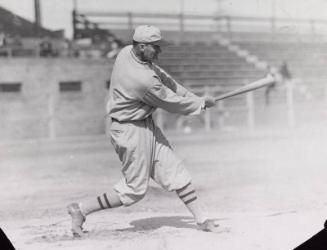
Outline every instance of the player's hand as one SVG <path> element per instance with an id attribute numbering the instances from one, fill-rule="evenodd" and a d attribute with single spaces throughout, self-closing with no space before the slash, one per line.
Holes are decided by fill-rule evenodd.
<path id="1" fill-rule="evenodd" d="M 210 108 L 216 105 L 216 102 L 214 97 L 212 96 L 206 95 L 208 96 L 204 96 L 205 103 L 205 107 L 203 108 L 207 109 L 205 108 Z"/>

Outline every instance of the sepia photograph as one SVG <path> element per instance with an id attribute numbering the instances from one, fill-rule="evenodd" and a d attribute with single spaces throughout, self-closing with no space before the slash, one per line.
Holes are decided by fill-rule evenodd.
<path id="1" fill-rule="evenodd" d="M 324 250 L 327 246 L 327 0 L 65 0 L 0 0 L 0 249 L 7 250 L 200 250 Z"/>

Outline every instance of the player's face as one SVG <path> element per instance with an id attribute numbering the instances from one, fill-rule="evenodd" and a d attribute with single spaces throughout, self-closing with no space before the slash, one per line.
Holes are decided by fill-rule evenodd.
<path id="1" fill-rule="evenodd" d="M 161 53 L 161 49 L 159 45 L 149 44 L 144 44 L 144 47 L 142 55 L 142 60 L 146 62 L 151 62 L 158 59 L 158 55 Z"/>

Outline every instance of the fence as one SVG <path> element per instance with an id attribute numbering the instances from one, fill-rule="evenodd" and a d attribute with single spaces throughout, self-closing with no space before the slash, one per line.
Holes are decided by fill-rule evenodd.
<path id="1" fill-rule="evenodd" d="M 54 139 L 61 136 L 66 136 L 100 134 L 104 132 L 105 108 L 105 99 L 108 85 L 107 82 L 110 78 L 112 62 L 105 60 L 62 58 L 51 59 L 27 58 L 15 58 L 11 59 L 0 60 L 0 140 L 7 140 L 29 138 L 49 138 Z"/>
<path id="2" fill-rule="evenodd" d="M 186 132 L 190 129 L 198 129 L 207 131 L 216 130 L 224 130 L 230 127 L 237 128 L 244 128 L 251 132 L 255 131 L 256 127 L 272 127 L 276 126 L 292 129 L 298 126 L 309 123 L 321 122 L 326 120 L 326 112 L 324 111 L 327 104 L 327 82 L 325 85 L 326 96 L 322 99 L 302 100 L 298 100 L 297 91 L 297 84 L 296 79 L 282 83 L 284 87 L 280 89 L 281 100 L 268 107 L 264 104 L 264 100 L 260 99 L 260 94 L 263 98 L 263 90 L 252 91 L 242 95 L 237 96 L 224 100 L 218 102 L 217 106 L 207 110 L 203 113 L 200 127 L 189 128 L 183 125 L 185 120 L 190 117 L 180 116 L 177 118 L 167 119 L 168 113 L 165 120 L 163 111 L 159 111 L 156 118 L 159 126 L 165 128 L 167 123 L 175 122 L 173 129 Z M 191 91 L 201 96 L 210 94 L 215 96 L 219 93 L 229 91 L 218 86 L 199 85 L 190 87 Z M 230 124 L 229 117 L 225 115 L 228 114 L 238 117 L 238 122 Z M 261 121 L 267 119 L 266 123 Z M 244 84 L 249 83 L 245 80 Z"/>
<path id="3" fill-rule="evenodd" d="M 31 138 L 44 138 L 55 139 L 59 137 L 88 135 L 105 133 L 105 87 L 103 83 L 107 77 L 103 74 L 101 82 L 89 82 L 90 76 L 84 78 L 83 92 L 71 93 L 59 93 L 58 85 L 55 79 L 51 79 L 51 84 L 38 92 L 37 96 L 25 85 L 23 96 L 15 93 L 7 93 L 8 98 L 4 98 L 6 93 L 0 93 L 2 96 L 0 112 L 3 118 L 0 123 L 1 130 L 0 140 Z M 251 132 L 262 125 L 262 119 L 266 120 L 266 128 L 272 128 L 271 120 L 280 127 L 294 128 L 303 124 L 303 116 L 305 115 L 305 122 L 326 121 L 326 114 L 327 98 L 318 102 L 313 107 L 309 101 L 303 105 L 297 101 L 294 92 L 294 84 L 288 83 L 284 89 L 286 100 L 279 104 L 275 104 L 268 108 L 266 107 L 262 110 L 262 103 L 258 98 L 258 91 L 251 92 L 218 102 L 217 106 L 207 110 L 199 116 L 193 117 L 180 116 L 169 114 L 161 110 L 157 110 L 156 117 L 157 124 L 165 130 L 176 130 L 187 132 L 192 130 L 209 131 L 233 128 L 244 128 Z M 225 90 L 215 86 L 202 86 L 191 87 L 192 92 L 201 95 L 208 94 L 212 95 Z M 269 110 L 273 110 L 277 107 L 277 117 L 270 117 Z M 185 123 L 186 119 L 196 119 L 196 126 Z M 80 76 L 72 75 L 73 79 Z M 327 83 L 325 90 L 327 95 Z M 40 86 L 45 84 L 39 83 Z M 29 85 L 34 88 L 38 87 Z"/>

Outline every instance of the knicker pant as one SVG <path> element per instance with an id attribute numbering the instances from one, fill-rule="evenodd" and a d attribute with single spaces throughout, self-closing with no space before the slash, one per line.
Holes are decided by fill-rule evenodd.
<path id="1" fill-rule="evenodd" d="M 111 141 L 122 164 L 122 170 L 123 178 L 114 187 L 118 194 L 123 204 L 126 206 L 133 204 L 143 198 L 147 191 L 150 178 L 151 178 L 162 187 L 166 190 L 170 191 L 174 191 L 183 187 L 192 181 L 188 172 L 185 168 L 181 160 L 176 156 L 164 135 L 159 128 L 155 126 L 151 117 L 144 120 L 129 122 L 120 122 L 113 120 L 110 131 L 111 137 Z"/>

